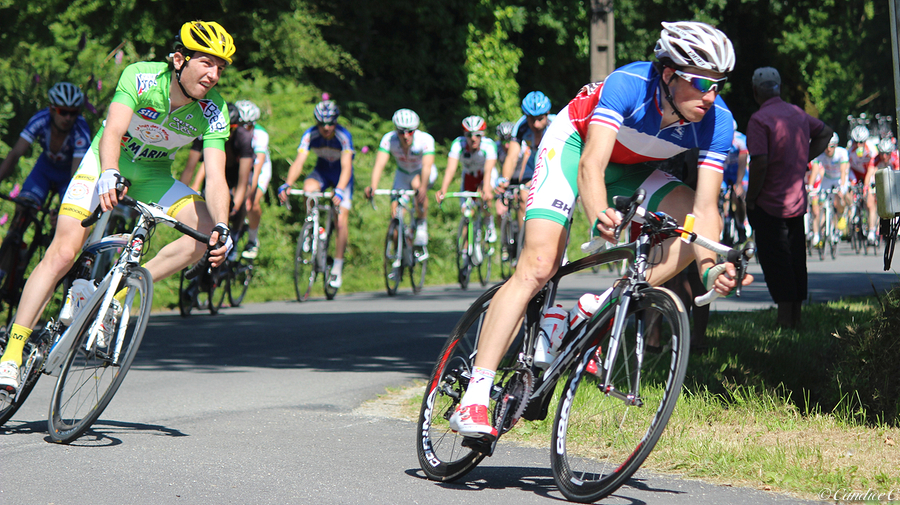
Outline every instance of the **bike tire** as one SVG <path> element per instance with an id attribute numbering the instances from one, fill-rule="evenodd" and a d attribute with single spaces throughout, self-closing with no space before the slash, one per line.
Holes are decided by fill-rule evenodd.
<path id="1" fill-rule="evenodd" d="M 456 245 L 456 262 L 458 273 L 458 282 L 463 290 L 467 289 L 471 273 L 471 258 L 467 255 L 468 243 L 468 232 L 469 218 L 462 217 L 459 224 Z"/>
<path id="2" fill-rule="evenodd" d="M 330 281 L 330 273 L 333 266 L 334 259 L 329 255 L 326 259 L 326 275 L 323 275 L 324 284 L 323 288 L 327 300 L 333 300 L 335 297 L 339 289 L 331 286 Z"/>
<path id="3" fill-rule="evenodd" d="M 224 302 L 227 292 L 227 276 L 221 264 L 220 267 L 212 268 L 209 274 L 209 283 L 207 292 L 207 296 L 209 301 L 208 305 L 208 309 L 211 315 L 217 315 Z"/>
<path id="4" fill-rule="evenodd" d="M 501 246 L 500 271 L 502 279 L 506 280 L 511 276 L 513 271 L 512 264 L 515 254 L 515 238 L 517 234 L 517 230 L 513 229 L 512 220 L 505 216 L 501 222 L 501 228 L 500 232 Z"/>
<path id="5" fill-rule="evenodd" d="M 400 250 L 400 242 L 402 239 L 399 227 L 399 219 L 393 218 L 390 223 L 386 235 L 384 252 L 383 269 L 386 291 L 389 296 L 395 296 L 403 275 L 402 259 L 399 254 Z M 400 266 L 395 266 L 399 259 Z"/>
<path id="6" fill-rule="evenodd" d="M 239 307 L 244 299 L 246 295 L 254 273 L 254 259 L 244 257 L 242 252 L 246 250 L 246 245 L 249 240 L 247 232 L 242 232 L 238 241 L 234 246 L 239 252 L 233 261 L 228 261 L 226 267 L 228 270 L 227 281 L 225 285 L 230 307 Z"/>
<path id="7" fill-rule="evenodd" d="M 0 391 L 0 426 L 4 425 L 18 410 L 22 406 L 39 379 L 41 375 L 44 360 L 48 353 L 52 343 L 48 331 L 42 331 L 28 340 L 23 350 L 22 362 L 23 372 L 19 372 L 25 377 L 18 392 L 14 397 L 8 397 L 6 391 Z M 5 344 L 1 347 L 5 349 Z"/>
<path id="8" fill-rule="evenodd" d="M 427 478 L 434 481 L 449 482 L 460 478 L 476 467 L 486 456 L 482 453 L 461 444 L 465 438 L 449 429 L 448 420 L 458 404 L 468 385 L 474 361 L 474 356 L 484 317 L 493 297 L 502 284 L 498 284 L 481 295 L 463 315 L 446 341 L 431 372 L 420 409 L 416 433 L 417 453 L 419 463 Z M 492 416 L 491 423 L 495 424 L 496 401 L 493 397 L 488 409 Z M 503 374 L 497 373 L 496 380 L 500 379 Z M 503 389 L 495 385 L 494 390 Z"/>
<path id="9" fill-rule="evenodd" d="M 679 298 L 665 288 L 651 288 L 641 291 L 641 300 L 632 300 L 627 319 L 624 336 L 612 367 L 612 386 L 623 392 L 630 392 L 636 378 L 637 363 L 635 353 L 637 329 L 655 316 L 660 319 L 660 348 L 658 352 L 645 351 L 640 369 L 640 389 L 635 400 L 641 405 L 629 405 L 627 401 L 602 393 L 607 386 L 603 383 L 605 354 L 609 349 L 610 332 L 599 323 L 585 336 L 591 344 L 574 365 L 559 402 L 551 435 L 551 465 L 554 479 L 563 494 L 568 500 L 587 503 L 593 502 L 611 494 L 630 478 L 653 449 L 663 432 L 679 396 L 688 361 L 690 331 L 686 312 Z M 598 376 L 585 371 L 590 360 L 600 361 Z M 599 347 L 602 360 L 595 359 L 595 352 Z"/>
<path id="10" fill-rule="evenodd" d="M 96 295 L 84 309 L 89 315 L 80 326 L 70 328 L 76 333 L 53 391 L 48 418 L 48 430 L 53 442 L 68 443 L 80 437 L 98 418 L 116 393 L 132 363 L 143 338 L 150 315 L 153 293 L 152 278 L 144 267 L 135 267 L 124 276 L 119 286 L 111 287 L 116 293 L 125 288 L 126 293 L 122 301 L 123 314 L 116 324 L 116 332 L 121 331 L 122 322 L 128 320 L 122 336 L 121 349 L 118 364 L 113 364 L 111 359 L 96 349 L 85 351 L 84 346 L 94 327 L 98 327 L 107 314 L 97 314 L 104 297 Z M 107 350 L 112 351 L 117 339 L 113 338 Z"/>
<path id="11" fill-rule="evenodd" d="M 295 253 L 294 276 L 294 282 L 296 297 L 298 302 L 306 301 L 309 297 L 316 276 L 315 263 L 315 252 L 316 233 L 311 222 L 305 222 L 298 237 L 297 247 Z"/>
<path id="12" fill-rule="evenodd" d="M 411 286 L 414 294 L 420 293 L 424 286 L 427 269 L 428 260 L 423 258 L 425 254 L 425 246 L 412 246 L 412 263 L 409 267 L 409 273 L 411 281 Z"/>
<path id="13" fill-rule="evenodd" d="M 179 295 L 179 312 L 182 317 L 186 317 L 190 316 L 193 309 L 198 303 L 197 298 L 199 294 L 199 290 L 197 286 L 197 279 L 188 280 L 185 276 L 187 269 L 183 269 L 180 276 Z"/>
<path id="14" fill-rule="evenodd" d="M 490 282 L 492 271 L 492 267 L 494 251 L 493 245 L 485 240 L 487 233 L 487 229 L 485 226 L 480 235 L 481 238 L 477 241 L 476 246 L 482 250 L 482 260 L 478 267 L 478 273 L 481 286 L 484 287 Z"/>

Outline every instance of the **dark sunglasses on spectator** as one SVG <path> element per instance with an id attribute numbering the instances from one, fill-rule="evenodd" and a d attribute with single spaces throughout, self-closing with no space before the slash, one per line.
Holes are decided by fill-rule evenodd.
<path id="1" fill-rule="evenodd" d="M 80 113 L 80 109 L 68 109 L 60 107 L 53 107 L 57 115 L 64 116 L 78 116 Z"/>
<path id="2" fill-rule="evenodd" d="M 709 77 L 692 74 L 679 70 L 674 70 L 675 74 L 687 81 L 690 82 L 693 87 L 702 93 L 706 93 L 711 90 L 718 92 L 721 90 L 721 86 L 727 81 L 727 77 L 723 77 L 718 79 L 714 79 Z"/>

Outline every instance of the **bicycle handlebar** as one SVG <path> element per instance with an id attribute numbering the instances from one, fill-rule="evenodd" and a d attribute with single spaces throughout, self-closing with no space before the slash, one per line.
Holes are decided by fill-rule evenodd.
<path id="1" fill-rule="evenodd" d="M 417 190 L 409 189 L 374 189 L 372 192 L 372 196 L 381 195 L 400 196 L 404 195 L 409 196 L 413 196 L 417 194 Z M 377 210 L 375 203 L 374 198 L 370 197 L 366 197 L 368 198 L 373 209 Z"/>
<path id="2" fill-rule="evenodd" d="M 29 208 L 35 211 L 39 211 L 42 210 L 42 205 L 34 200 L 20 196 L 13 197 L 8 195 L 9 194 L 0 193 L 0 199 L 6 200 Z"/>

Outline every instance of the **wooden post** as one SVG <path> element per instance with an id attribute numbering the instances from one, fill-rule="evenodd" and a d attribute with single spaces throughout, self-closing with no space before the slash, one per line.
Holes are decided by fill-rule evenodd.
<path id="1" fill-rule="evenodd" d="M 589 0 L 591 9 L 590 48 L 591 81 L 596 82 L 605 79 L 615 68 L 615 49 L 613 0 Z"/>

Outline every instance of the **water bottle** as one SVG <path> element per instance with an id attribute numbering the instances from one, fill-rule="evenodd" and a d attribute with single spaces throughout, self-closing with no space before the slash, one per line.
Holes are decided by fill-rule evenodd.
<path id="1" fill-rule="evenodd" d="M 327 235 L 325 230 L 324 227 L 320 226 L 319 229 L 318 235 L 319 239 L 323 241 L 327 239 Z"/>
<path id="2" fill-rule="evenodd" d="M 560 304 L 548 310 L 542 318 L 534 360 L 536 365 L 542 368 L 548 368 L 560 351 L 563 340 L 568 331 L 576 327 L 581 323 L 591 318 L 596 311 L 604 304 L 612 292 L 612 287 L 601 295 L 586 293 L 580 298 L 573 309 L 565 311 Z"/>
<path id="3" fill-rule="evenodd" d="M 84 279 L 75 279 L 68 291 L 65 303 L 60 313 L 59 318 L 60 322 L 67 326 L 71 324 L 96 289 L 96 287 L 92 281 Z"/>
<path id="4" fill-rule="evenodd" d="M 410 202 L 410 197 L 406 194 L 401 194 L 398 199 L 399 205 L 403 207 L 408 207 Z"/>

